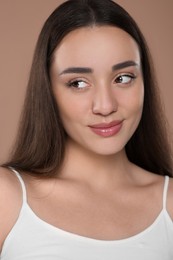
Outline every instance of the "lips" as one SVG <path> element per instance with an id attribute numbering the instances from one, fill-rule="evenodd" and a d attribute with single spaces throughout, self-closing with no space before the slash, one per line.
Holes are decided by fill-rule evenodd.
<path id="1" fill-rule="evenodd" d="M 94 124 L 94 125 L 89 126 L 92 131 L 96 134 L 103 137 L 110 137 L 116 135 L 120 130 L 122 126 L 123 122 L 122 120 L 116 120 L 118 121 L 113 121 L 109 123 Z"/>

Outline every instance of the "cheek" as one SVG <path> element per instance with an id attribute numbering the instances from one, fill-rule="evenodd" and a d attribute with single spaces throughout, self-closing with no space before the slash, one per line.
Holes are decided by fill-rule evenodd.
<path id="1" fill-rule="evenodd" d="M 143 84 L 141 87 L 135 88 L 132 90 L 128 92 L 124 95 L 120 95 L 119 100 L 121 105 L 126 111 L 126 113 L 130 115 L 134 115 L 134 116 L 139 113 L 140 114 L 142 113 L 144 98 L 144 89 Z"/>
<path id="2" fill-rule="evenodd" d="M 65 95 L 61 93 L 56 93 L 56 95 L 55 95 L 59 111 L 61 119 L 65 124 L 66 121 L 67 125 L 71 120 L 71 123 L 76 122 L 82 119 L 84 116 L 86 114 L 88 105 L 85 99 L 71 95 Z"/>

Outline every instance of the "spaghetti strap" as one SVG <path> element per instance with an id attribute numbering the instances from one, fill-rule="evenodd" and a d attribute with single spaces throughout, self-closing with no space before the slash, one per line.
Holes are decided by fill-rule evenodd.
<path id="1" fill-rule="evenodd" d="M 164 188 L 163 193 L 163 209 L 166 209 L 167 200 L 167 196 L 169 183 L 169 176 L 165 176 Z"/>
<path id="2" fill-rule="evenodd" d="M 19 181 L 21 185 L 22 190 L 23 202 L 23 203 L 27 202 L 27 198 L 26 187 L 24 182 L 20 174 L 18 174 L 20 173 L 16 171 L 13 167 L 9 167 L 9 169 L 11 169 L 15 174 Z"/>

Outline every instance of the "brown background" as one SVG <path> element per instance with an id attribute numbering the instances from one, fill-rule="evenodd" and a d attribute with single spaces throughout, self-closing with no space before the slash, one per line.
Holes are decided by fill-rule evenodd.
<path id="1" fill-rule="evenodd" d="M 34 48 L 38 34 L 41 28 L 43 23 L 49 14 L 54 10 L 56 6 L 63 2 L 59 0 L 0 0 L 0 164 L 7 158 L 16 133 L 20 114 L 24 98 L 28 76 Z M 118 0 L 117 2 L 127 9 L 137 21 L 145 36 L 149 44 L 154 61 L 165 109 L 172 133 L 173 125 L 172 113 L 173 105 L 172 99 L 173 95 L 173 67 L 172 63 L 173 59 L 173 20 L 172 16 L 173 8 L 173 0 Z"/>

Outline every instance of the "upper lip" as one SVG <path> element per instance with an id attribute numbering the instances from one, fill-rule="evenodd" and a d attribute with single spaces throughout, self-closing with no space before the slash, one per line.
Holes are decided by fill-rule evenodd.
<path id="1" fill-rule="evenodd" d="M 113 121 L 109 123 L 102 123 L 90 125 L 90 127 L 95 128 L 103 128 L 101 129 L 106 128 L 108 128 L 121 124 L 123 120 L 116 120 L 114 121 Z"/>

